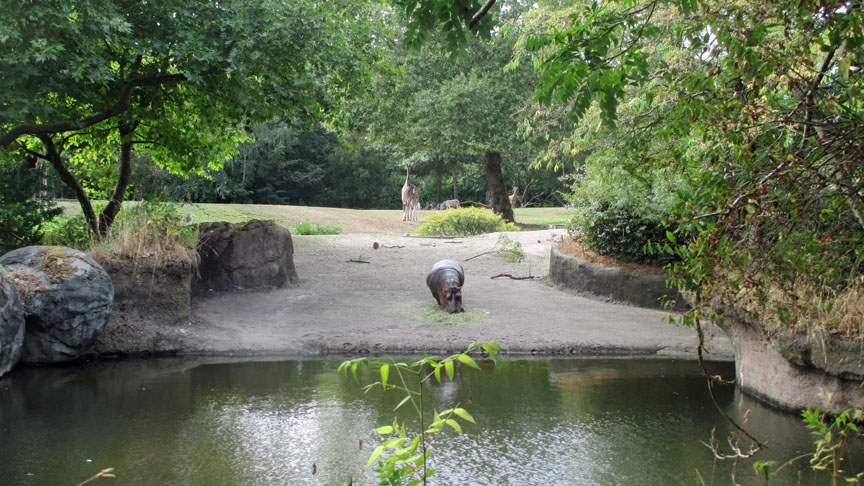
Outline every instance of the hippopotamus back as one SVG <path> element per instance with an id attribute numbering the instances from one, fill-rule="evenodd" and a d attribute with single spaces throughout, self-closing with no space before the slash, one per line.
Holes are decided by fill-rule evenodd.
<path id="1" fill-rule="evenodd" d="M 462 307 L 461 288 L 464 283 L 464 270 L 460 263 L 453 260 L 446 259 L 438 262 L 433 265 L 428 274 L 426 280 L 427 285 L 436 301 L 440 305 L 448 312 L 453 313 L 463 311 Z"/>

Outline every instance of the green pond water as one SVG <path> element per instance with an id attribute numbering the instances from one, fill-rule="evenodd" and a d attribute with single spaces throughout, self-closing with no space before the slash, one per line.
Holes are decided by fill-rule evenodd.
<path id="1" fill-rule="evenodd" d="M 371 429 L 391 422 L 401 396 L 374 390 L 365 396 L 359 384 L 335 371 L 341 359 L 240 362 L 210 359 L 165 359 L 95 363 L 72 367 L 20 369 L 0 380 L 0 485 L 76 485 L 103 468 L 114 467 L 118 478 L 90 484 L 137 485 L 312 485 L 377 485 L 374 471 L 364 468 L 377 436 Z M 482 371 L 463 368 L 456 381 L 429 387 L 425 403 L 440 410 L 461 401 L 478 422 L 458 437 L 452 431 L 434 441 L 432 462 L 439 470 L 434 485 L 729 485 L 736 479 L 740 485 L 758 484 L 749 461 L 716 461 L 705 443 L 713 431 L 724 444 L 731 428 L 714 409 L 695 362 L 653 359 L 553 359 L 549 360 L 504 360 L 496 367 L 484 362 Z M 718 390 L 723 409 L 738 420 L 749 409 L 749 429 L 769 446 L 757 459 L 784 461 L 812 449 L 812 440 L 796 415 L 777 412 L 727 387 Z M 804 465 L 787 469 L 768 484 L 831 484 L 826 477 L 815 475 Z M 854 451 L 846 470 L 864 469 L 864 456 L 860 447 Z M 733 375 L 732 364 L 715 364 L 712 371 Z"/>

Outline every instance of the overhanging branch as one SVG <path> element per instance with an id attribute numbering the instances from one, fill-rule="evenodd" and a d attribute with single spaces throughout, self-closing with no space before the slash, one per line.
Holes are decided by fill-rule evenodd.
<path id="1" fill-rule="evenodd" d="M 139 87 L 150 86 L 160 86 L 169 82 L 181 82 L 187 79 L 185 73 L 169 75 L 132 79 L 124 88 L 115 104 L 101 112 L 78 121 L 45 124 L 31 123 L 17 125 L 0 138 L 0 149 L 5 149 L 20 137 L 25 135 L 42 136 L 78 130 L 92 126 L 126 111 L 129 107 L 129 101 L 135 89 Z"/>

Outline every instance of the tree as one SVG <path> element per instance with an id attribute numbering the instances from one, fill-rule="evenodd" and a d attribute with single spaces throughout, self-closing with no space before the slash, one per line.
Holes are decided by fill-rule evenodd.
<path id="1" fill-rule="evenodd" d="M 518 133 L 520 110 L 530 103 L 536 79 L 531 68 L 521 67 L 504 71 L 512 55 L 511 47 L 515 39 L 504 32 L 498 32 L 487 41 L 475 40 L 466 42 L 463 53 L 453 56 L 447 48 L 447 40 L 431 37 L 417 50 L 404 50 L 395 46 L 390 58 L 399 76 L 378 78 L 380 98 L 377 104 L 367 104 L 357 110 L 357 119 L 367 124 L 366 133 L 375 138 L 407 149 L 440 153 L 483 154 L 493 210 L 509 221 L 513 221 L 513 213 L 507 198 L 510 189 L 504 182 L 502 171 L 502 154 L 516 154 L 537 150 Z"/>
<path id="2" fill-rule="evenodd" d="M 863 15 L 860 2 L 832 1 L 814 3 L 789 0 L 756 6 L 747 2 L 625 1 L 602 4 L 576 4 L 545 32 L 522 39 L 540 67 L 539 98 L 547 104 L 565 106 L 573 119 L 586 120 L 594 116 L 608 127 L 593 138 L 615 137 L 616 155 L 628 165 L 648 167 L 643 173 L 666 171 L 676 182 L 665 218 L 676 227 L 669 243 L 684 258 L 680 283 L 701 295 L 719 297 L 759 315 L 765 325 L 819 324 L 835 333 L 855 333 L 859 325 L 838 309 L 856 299 L 864 264 L 864 152 L 860 144 L 864 90 Z"/>
<path id="3" fill-rule="evenodd" d="M 296 1 L 256 2 L 249 0 L 208 1 L 204 0 L 150 2 L 79 0 L 51 0 L 37 3 L 19 0 L 6 2 L 0 12 L 0 52 L 4 73 L 0 82 L 0 145 L 8 159 L 28 154 L 46 159 L 80 202 L 89 229 L 98 236 L 108 229 L 120 208 L 128 185 L 133 148 L 142 146 L 157 164 L 174 173 L 189 174 L 220 166 L 244 137 L 250 123 L 267 121 L 278 116 L 299 124 L 319 119 L 363 82 L 372 55 L 372 26 L 365 1 Z M 114 187 L 108 203 L 98 219 L 90 201 L 93 191 L 79 182 L 82 173 Z"/>

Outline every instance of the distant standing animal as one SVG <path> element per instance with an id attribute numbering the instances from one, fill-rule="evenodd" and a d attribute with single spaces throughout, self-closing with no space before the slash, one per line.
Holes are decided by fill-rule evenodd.
<path id="1" fill-rule="evenodd" d="M 453 260 L 445 259 L 434 264 L 427 275 L 426 282 L 436 301 L 447 313 L 456 313 L 463 312 L 461 289 L 464 283 L 464 270 L 460 263 Z"/>
<path id="2" fill-rule="evenodd" d="M 512 194 L 508 196 L 511 207 L 515 209 L 516 207 L 516 195 L 518 188 L 518 186 L 514 186 L 513 189 L 513 194 Z"/>
<path id="3" fill-rule="evenodd" d="M 419 203 L 419 191 L 425 186 L 424 182 L 412 187 L 409 182 L 410 168 L 406 170 L 406 179 L 401 191 L 401 195 L 403 206 L 403 221 L 417 220 L 416 219 L 415 209 Z"/>
<path id="4" fill-rule="evenodd" d="M 460 203 L 458 199 L 450 199 L 452 200 L 447 200 L 441 203 L 438 207 L 438 209 L 443 210 L 449 209 L 452 208 L 457 208 L 457 210 L 460 206 Z"/>

